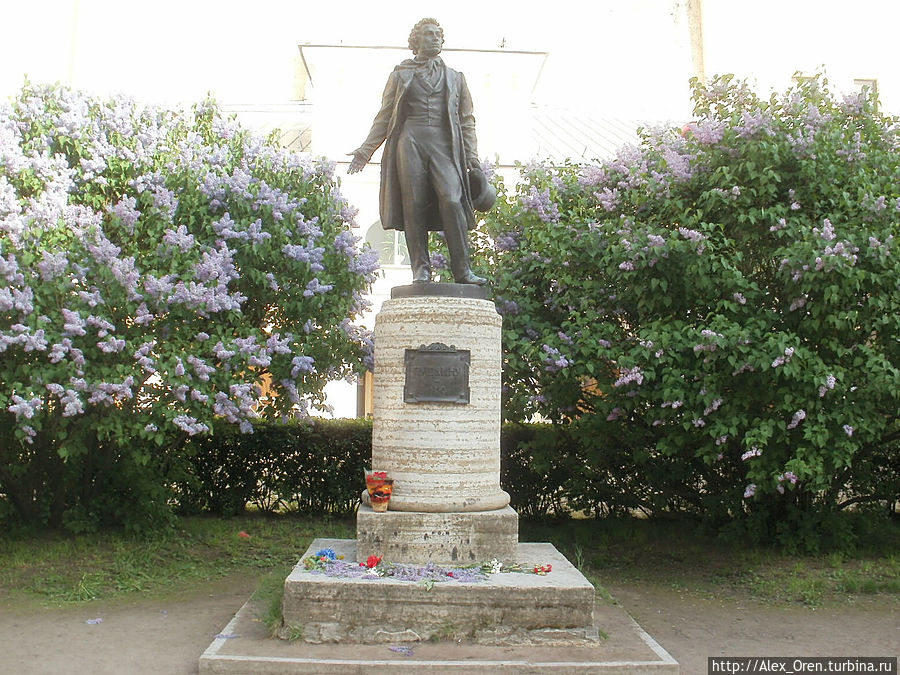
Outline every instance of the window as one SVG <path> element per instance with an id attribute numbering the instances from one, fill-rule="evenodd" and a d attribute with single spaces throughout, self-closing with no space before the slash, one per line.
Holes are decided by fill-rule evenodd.
<path id="1" fill-rule="evenodd" d="M 365 241 L 378 253 L 382 266 L 397 266 L 410 264 L 408 250 L 403 232 L 396 230 L 384 230 L 381 225 L 381 221 L 377 220 L 366 231 Z"/>
<path id="2" fill-rule="evenodd" d="M 873 96 L 877 97 L 878 93 L 878 88 L 877 79 L 873 78 L 859 78 L 853 80 L 855 86 L 858 91 L 863 92 L 867 91 Z"/>

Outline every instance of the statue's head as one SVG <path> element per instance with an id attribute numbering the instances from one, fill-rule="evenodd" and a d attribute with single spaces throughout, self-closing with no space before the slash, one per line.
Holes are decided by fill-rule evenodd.
<path id="1" fill-rule="evenodd" d="M 425 56 L 436 56 L 440 51 L 444 41 L 443 30 L 434 18 L 423 18 L 412 29 L 409 36 L 408 44 L 413 53 L 417 55 L 421 53 Z"/>

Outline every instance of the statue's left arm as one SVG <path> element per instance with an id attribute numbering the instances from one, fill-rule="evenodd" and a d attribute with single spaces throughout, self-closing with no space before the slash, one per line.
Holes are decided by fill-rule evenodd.
<path id="1" fill-rule="evenodd" d="M 459 114 L 460 126 L 464 149 L 466 156 L 466 169 L 481 169 L 480 161 L 478 157 L 473 102 L 463 74 L 459 72 Z"/>

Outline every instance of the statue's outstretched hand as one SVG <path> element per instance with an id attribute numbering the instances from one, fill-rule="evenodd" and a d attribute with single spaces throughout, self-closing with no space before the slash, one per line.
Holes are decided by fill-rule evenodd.
<path id="1" fill-rule="evenodd" d="M 353 158 L 350 163 L 347 173 L 350 174 L 354 174 L 362 170 L 368 162 L 362 155 L 351 153 L 347 154 L 354 157 Z"/>

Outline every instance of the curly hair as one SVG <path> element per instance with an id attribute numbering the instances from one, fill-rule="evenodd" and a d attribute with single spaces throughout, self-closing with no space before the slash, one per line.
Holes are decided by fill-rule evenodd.
<path id="1" fill-rule="evenodd" d="M 423 18 L 412 28 L 408 40 L 408 45 L 413 54 L 418 54 L 419 42 L 422 29 L 427 25 L 434 25 L 440 30 L 441 42 L 443 43 L 444 38 L 443 34 L 443 30 L 435 18 Z"/>

